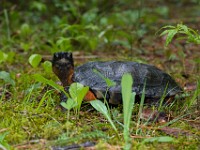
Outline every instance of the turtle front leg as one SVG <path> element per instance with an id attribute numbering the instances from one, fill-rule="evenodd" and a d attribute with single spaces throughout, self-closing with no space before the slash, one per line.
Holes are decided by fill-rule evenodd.
<path id="1" fill-rule="evenodd" d="M 86 94 L 84 98 L 85 101 L 89 101 L 96 100 L 97 99 L 94 93 L 90 90 L 86 93 Z"/>

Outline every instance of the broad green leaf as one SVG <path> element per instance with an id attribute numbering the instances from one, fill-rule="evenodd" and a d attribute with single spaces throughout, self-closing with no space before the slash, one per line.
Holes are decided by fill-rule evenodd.
<path id="1" fill-rule="evenodd" d="M 104 103 L 99 100 L 93 100 L 95 101 L 91 101 L 90 104 L 98 111 L 106 116 L 106 118 L 107 118 L 111 117 L 107 114 L 109 114 L 107 108 Z"/>
<path id="2" fill-rule="evenodd" d="M 77 105 L 78 109 L 78 113 L 80 110 L 80 108 L 83 100 L 85 96 L 89 89 L 89 87 L 86 87 L 79 83 L 73 83 L 70 85 L 69 92 L 71 97 L 76 103 L 77 101 L 78 107 Z"/>
<path id="3" fill-rule="evenodd" d="M 8 57 L 9 56 L 5 53 L 1 51 L 0 52 L 0 63 L 6 61 Z"/>
<path id="4" fill-rule="evenodd" d="M 5 71 L 0 71 L 0 79 L 4 80 L 6 83 L 9 83 L 14 86 L 15 85 L 15 81 L 11 78 L 10 73 L 9 73 Z"/>
<path id="5" fill-rule="evenodd" d="M 36 68 L 38 66 L 42 59 L 42 56 L 38 54 L 32 54 L 29 58 L 29 63 L 30 63 L 32 67 Z"/>
<path id="6" fill-rule="evenodd" d="M 86 93 L 88 92 L 82 92 L 84 88 L 85 89 L 90 89 L 88 87 L 84 87 L 82 84 L 78 83 L 72 83 L 70 86 L 69 91 L 71 98 L 77 100 L 78 97 L 82 98 L 80 97 L 84 98 L 85 95 L 82 94 Z"/>
<path id="7" fill-rule="evenodd" d="M 170 31 L 166 30 L 164 31 L 159 35 L 162 36 L 168 34 L 168 32 Z"/>
<path id="8" fill-rule="evenodd" d="M 92 100 L 94 101 L 90 101 L 90 103 L 94 108 L 105 116 L 105 117 L 109 122 L 117 134 L 117 129 L 114 124 L 110 116 L 109 115 L 108 110 L 105 104 L 99 100 Z"/>
<path id="9" fill-rule="evenodd" d="M 7 61 L 12 63 L 14 59 L 14 56 L 17 54 L 14 52 L 10 52 L 6 54 L 8 55 L 7 60 Z"/>
<path id="10" fill-rule="evenodd" d="M 32 31 L 32 30 L 29 25 L 29 24 L 24 23 L 23 25 L 22 23 L 20 30 L 20 34 L 23 36 L 28 36 Z"/>
<path id="11" fill-rule="evenodd" d="M 173 29 L 172 30 L 168 30 L 168 32 L 165 45 L 166 46 L 170 45 L 169 44 L 172 40 L 175 35 L 175 33 L 176 35 L 178 31 Z"/>
<path id="12" fill-rule="evenodd" d="M 123 112 L 125 117 L 124 118 L 124 124 L 128 125 L 126 126 L 129 127 L 130 119 L 132 113 L 133 103 L 134 105 L 134 100 L 132 96 L 132 88 L 133 80 L 131 75 L 129 74 L 124 74 L 122 78 L 121 84 L 122 88 L 122 92 L 123 106 Z M 135 96 L 135 93 L 134 94 Z"/>
<path id="13" fill-rule="evenodd" d="M 42 65 L 45 71 L 45 72 L 49 73 L 52 72 L 52 63 L 49 61 L 45 61 Z"/>
<path id="14" fill-rule="evenodd" d="M 67 102 L 61 102 L 61 104 L 65 109 L 70 110 L 76 106 L 77 104 L 73 99 L 69 98 L 68 97 Z"/>
<path id="15" fill-rule="evenodd" d="M 31 8 L 33 9 L 37 9 L 35 10 L 43 12 L 47 10 L 47 6 L 45 5 L 46 4 L 38 1 L 33 1 L 31 4 Z"/>
<path id="16" fill-rule="evenodd" d="M 72 47 L 71 42 L 71 38 L 70 37 L 66 38 L 62 37 L 58 39 L 56 43 L 56 46 L 63 50 L 70 50 Z"/>
<path id="17" fill-rule="evenodd" d="M 176 29 L 180 30 L 178 31 L 182 31 L 186 33 L 187 33 L 189 29 L 186 25 L 181 24 L 177 24 Z"/>
<path id="18" fill-rule="evenodd" d="M 28 51 L 31 47 L 32 43 L 28 42 L 30 43 L 26 42 L 22 42 L 21 41 L 20 46 L 24 51 Z"/>

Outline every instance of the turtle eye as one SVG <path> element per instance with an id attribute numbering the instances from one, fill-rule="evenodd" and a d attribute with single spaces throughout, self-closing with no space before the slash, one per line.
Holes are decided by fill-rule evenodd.
<path id="1" fill-rule="evenodd" d="M 61 59 L 63 54 L 60 52 L 56 52 L 58 53 L 54 53 L 53 60 L 53 61 L 57 61 Z"/>
<path id="2" fill-rule="evenodd" d="M 56 60 L 59 58 L 59 53 L 54 53 L 53 59 Z"/>
<path id="3" fill-rule="evenodd" d="M 72 53 L 70 52 L 67 53 L 68 58 L 72 58 Z"/>

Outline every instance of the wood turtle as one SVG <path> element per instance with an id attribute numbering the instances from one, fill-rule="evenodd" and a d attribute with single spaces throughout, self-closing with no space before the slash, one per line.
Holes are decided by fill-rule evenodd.
<path id="1" fill-rule="evenodd" d="M 106 98 L 110 104 L 117 104 L 122 103 L 121 86 L 121 79 L 124 73 L 130 73 L 134 79 L 134 83 L 132 87 L 132 91 L 136 92 L 136 96 L 141 96 L 145 81 L 146 82 L 145 93 L 145 98 L 158 100 L 165 94 L 167 98 L 173 96 L 182 91 L 181 87 L 174 81 L 171 76 L 159 69 L 154 66 L 135 62 L 127 61 L 111 61 L 99 62 L 101 61 L 93 62 L 89 62 L 75 68 L 74 65 L 72 54 L 71 52 L 59 52 L 54 54 L 52 61 L 52 65 L 54 73 L 58 76 L 64 87 L 69 87 L 73 82 L 77 82 L 89 87 L 90 89 L 86 95 L 84 100 L 88 101 L 98 99 L 102 99 L 107 90 L 108 90 Z M 101 75 L 115 82 L 115 86 L 109 88 L 104 80 Z M 94 72 L 94 70 L 98 71 L 99 73 Z"/>

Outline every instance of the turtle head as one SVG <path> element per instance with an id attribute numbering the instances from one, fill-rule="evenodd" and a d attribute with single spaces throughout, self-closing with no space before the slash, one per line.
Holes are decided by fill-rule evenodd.
<path id="1" fill-rule="evenodd" d="M 62 82 L 63 86 L 69 86 L 72 82 L 72 77 L 74 72 L 74 68 L 73 57 L 71 52 L 56 52 L 58 53 L 54 53 L 52 61 L 52 64 L 53 72 L 57 75 L 61 82 Z"/>

